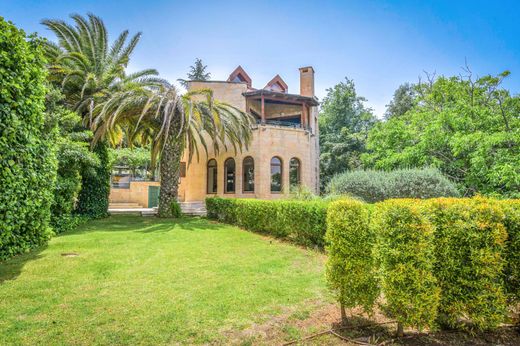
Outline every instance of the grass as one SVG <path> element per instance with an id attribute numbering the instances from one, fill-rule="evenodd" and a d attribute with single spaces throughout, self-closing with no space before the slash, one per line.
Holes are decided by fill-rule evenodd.
<path id="1" fill-rule="evenodd" d="M 53 238 L 46 248 L 16 257 L 0 264 L 0 344 L 68 344 L 81 345 L 104 344 L 177 344 L 226 343 L 230 341 L 230 335 L 283 314 L 305 314 L 310 302 L 328 300 L 324 276 L 324 259 L 322 254 L 277 241 L 227 225 L 217 224 L 203 219 L 187 218 L 176 221 L 128 216 L 118 216 L 87 223 L 76 231 Z M 296 331 L 289 329 L 288 334 L 295 335 Z"/>

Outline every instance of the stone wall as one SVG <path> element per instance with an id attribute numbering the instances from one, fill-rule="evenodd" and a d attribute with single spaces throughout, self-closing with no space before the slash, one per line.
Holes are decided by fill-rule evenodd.
<path id="1" fill-rule="evenodd" d="M 109 198 L 109 203 L 137 203 L 146 209 L 148 206 L 148 186 L 160 186 L 160 182 L 150 181 L 131 181 L 129 188 L 111 188 Z"/>

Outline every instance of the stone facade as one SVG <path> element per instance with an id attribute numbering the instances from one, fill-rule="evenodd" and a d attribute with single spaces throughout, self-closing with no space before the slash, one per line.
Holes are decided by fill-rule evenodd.
<path id="1" fill-rule="evenodd" d="M 207 156 L 202 149 L 199 161 L 194 157 L 191 163 L 187 165 L 186 176 L 181 178 L 179 190 L 179 200 L 185 202 L 203 201 L 208 196 L 272 199 L 286 197 L 290 189 L 290 160 L 296 158 L 299 163 L 299 183 L 315 193 L 319 193 L 319 152 L 317 112 L 317 101 L 309 92 L 314 92 L 314 72 L 311 67 L 307 67 L 304 74 L 300 68 L 302 83 L 307 83 L 301 89 L 308 94 L 304 96 L 270 91 L 264 94 L 262 90 L 249 89 L 246 80 L 237 80 L 236 73 L 232 73 L 235 81 L 189 81 L 189 90 L 209 89 L 213 90 L 214 98 L 257 116 L 259 124 L 253 129 L 252 141 L 248 149 L 241 152 L 221 152 L 217 155 L 211 151 Z M 280 158 L 282 163 L 282 192 L 271 192 L 271 161 L 274 156 Z M 244 192 L 243 160 L 250 156 L 254 162 L 254 192 Z M 234 193 L 225 193 L 225 173 L 224 162 L 231 158 L 235 162 Z M 215 158 L 217 165 L 217 193 L 208 193 L 208 162 Z M 262 122 L 262 102 L 264 113 Z M 283 122 L 290 119 L 293 123 Z M 279 123 L 270 123 L 274 119 Z M 184 161 L 188 160 L 186 153 Z"/>

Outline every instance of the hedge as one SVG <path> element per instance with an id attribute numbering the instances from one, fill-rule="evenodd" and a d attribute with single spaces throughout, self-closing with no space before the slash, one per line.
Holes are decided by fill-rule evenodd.
<path id="1" fill-rule="evenodd" d="M 520 302 L 520 200 L 500 201 L 505 217 L 504 224 L 508 233 L 508 238 L 506 244 L 506 266 L 504 272 L 505 289 L 510 300 L 517 303 Z"/>
<path id="2" fill-rule="evenodd" d="M 381 289 L 381 301 L 384 313 L 406 326 L 414 326 L 418 328 L 445 326 L 462 329 L 475 328 L 482 330 L 494 328 L 506 320 L 508 303 L 513 306 L 519 302 L 520 259 L 520 200 L 500 201 L 477 197 L 470 199 L 442 198 L 426 200 L 403 199 L 386 201 L 371 205 L 350 201 L 342 201 L 331 203 L 327 219 L 327 249 L 329 253 L 327 268 L 327 278 L 341 305 L 361 307 L 369 312 L 375 303 L 373 284 L 377 282 Z M 364 291 L 355 285 L 362 282 L 371 282 Z M 356 268 L 365 268 L 357 273 Z"/>
<path id="3" fill-rule="evenodd" d="M 267 200 L 211 197 L 206 199 L 206 205 L 208 217 L 223 222 L 237 225 L 249 230 L 266 233 L 278 237 L 288 239 L 298 244 L 309 246 L 323 247 L 326 228 L 327 203 L 320 201 Z"/>
<path id="4" fill-rule="evenodd" d="M 52 234 L 49 224 L 50 206 L 52 201 L 56 170 L 55 148 L 50 139 L 52 135 L 44 131 L 44 102 L 46 90 L 45 84 L 46 73 L 42 50 L 37 40 L 25 36 L 24 32 L 0 17 L 0 154 L 0 260 L 45 243 Z"/>
<path id="5" fill-rule="evenodd" d="M 435 322 L 440 298 L 440 292 L 434 273 L 434 230 L 424 214 L 422 206 L 405 200 L 392 200 L 377 205 L 374 213 L 372 227 L 377 235 L 377 243 L 375 251 L 378 263 L 382 292 L 385 298 L 383 309 L 390 316 L 398 321 L 401 326 L 413 326 L 419 329 L 433 326 Z"/>
<path id="6" fill-rule="evenodd" d="M 352 308 L 361 306 L 365 312 L 371 313 L 376 299 L 379 295 L 379 284 L 375 272 L 376 268 L 372 252 L 375 241 L 375 234 L 369 226 L 370 214 L 369 208 L 363 203 L 355 200 L 340 200 L 330 204 L 327 217 L 327 229 L 326 236 L 328 259 L 326 273 L 329 284 L 343 307 Z"/>
<path id="7" fill-rule="evenodd" d="M 442 292 L 441 301 L 439 308 L 440 322 L 451 327 L 464 326 L 459 322 L 468 318 L 478 329 L 489 329 L 495 327 L 503 320 L 506 309 L 506 298 L 504 289 L 502 273 L 505 265 L 505 242 L 507 238 L 507 234 L 504 224 L 505 216 L 500 206 L 496 201 L 480 198 L 471 199 L 435 199 L 425 203 L 432 223 L 435 228 L 435 256 L 435 274 Z"/>

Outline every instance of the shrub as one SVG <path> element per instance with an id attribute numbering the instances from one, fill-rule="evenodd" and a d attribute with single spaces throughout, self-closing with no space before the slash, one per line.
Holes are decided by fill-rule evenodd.
<path id="1" fill-rule="evenodd" d="M 174 201 L 171 204 L 171 214 L 173 218 L 178 218 L 182 216 L 182 212 L 181 207 L 179 203 L 180 202 Z"/>
<path id="2" fill-rule="evenodd" d="M 342 200 L 331 203 L 328 210 L 326 239 L 328 256 L 326 275 L 329 285 L 335 293 L 342 306 L 350 308 L 361 306 L 365 312 L 370 313 L 379 294 L 379 288 L 375 273 L 376 268 L 373 257 L 373 249 L 375 242 L 375 234 L 369 226 L 369 210 L 366 204 L 352 200 Z"/>
<path id="3" fill-rule="evenodd" d="M 435 228 L 436 245 L 435 250 L 436 259 L 435 266 L 435 273 L 442 291 L 439 309 L 441 323 L 453 327 L 466 327 L 459 322 L 464 319 L 469 319 L 478 329 L 486 329 L 495 327 L 504 319 L 506 308 L 506 303 L 502 279 L 502 272 L 504 268 L 504 260 L 503 253 L 507 234 L 503 223 L 504 215 L 498 203 L 482 198 L 472 199 L 436 199 L 427 202 L 430 218 Z"/>
<path id="4" fill-rule="evenodd" d="M 319 200 L 313 201 L 279 200 L 275 201 L 251 199 L 240 199 L 213 197 L 205 199 L 209 218 L 236 225 L 252 231 L 267 233 L 280 238 L 286 238 L 302 245 L 323 247 L 324 243 L 324 236 L 326 228 L 326 222 L 327 204 Z"/>
<path id="5" fill-rule="evenodd" d="M 105 142 L 98 142 L 93 151 L 100 163 L 95 167 L 82 172 L 82 179 L 81 188 L 78 199 L 77 212 L 81 215 L 92 218 L 100 218 L 108 216 L 108 201 L 110 190 L 110 179 L 111 173 L 110 166 L 110 162 L 108 150 L 108 144 Z"/>
<path id="6" fill-rule="evenodd" d="M 392 198 L 414 198 L 455 197 L 459 195 L 456 186 L 444 176 L 437 169 L 429 168 L 423 169 L 401 169 L 387 172 L 385 171 L 365 170 L 351 171 L 340 174 L 332 178 L 327 188 L 327 192 L 331 194 L 342 194 L 360 198 L 365 201 L 371 203 L 381 201 Z"/>
<path id="7" fill-rule="evenodd" d="M 508 238 L 506 244 L 506 252 L 505 257 L 506 261 L 506 265 L 504 272 L 505 289 L 509 297 L 512 301 L 520 302 L 520 200 L 508 200 L 500 202 L 505 215 L 504 224 L 508 233 Z"/>
<path id="8" fill-rule="evenodd" d="M 372 226 L 377 234 L 377 240 L 376 255 L 379 267 L 379 274 L 381 282 L 381 288 L 385 298 L 384 311 L 398 321 L 401 326 L 414 326 L 420 329 L 433 326 L 436 318 L 440 292 L 434 273 L 434 229 L 425 216 L 421 206 L 407 200 L 390 200 L 376 205 L 374 213 Z"/>
<path id="9" fill-rule="evenodd" d="M 78 194 L 81 188 L 81 172 L 98 165 L 97 157 L 90 151 L 87 139 L 91 136 L 91 132 L 81 129 L 81 119 L 76 113 L 66 109 L 63 105 L 63 96 L 57 88 L 50 87 L 46 97 L 46 116 L 45 123 L 46 131 L 56 133 L 54 140 L 56 144 L 57 170 L 57 174 L 53 201 L 51 207 L 51 218 L 50 223 L 55 233 L 60 233 L 71 230 L 77 226 L 81 218 L 76 215 L 72 215 L 76 205 Z"/>
<path id="10" fill-rule="evenodd" d="M 44 132 L 44 99 L 46 91 L 44 84 L 46 75 L 42 51 L 37 40 L 27 39 L 24 33 L 0 17 L 0 169 L 0 260 L 45 243 L 52 234 L 49 226 L 50 206 L 52 201 L 56 167 L 54 147 L 48 133 Z"/>

